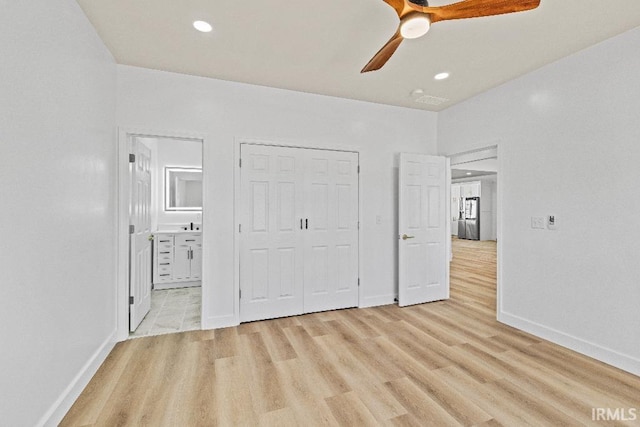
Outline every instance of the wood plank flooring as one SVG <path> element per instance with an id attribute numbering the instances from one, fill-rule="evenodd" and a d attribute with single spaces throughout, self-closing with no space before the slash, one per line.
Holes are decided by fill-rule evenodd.
<path id="1" fill-rule="evenodd" d="M 592 408 L 634 408 L 640 414 L 640 378 L 501 324 L 495 320 L 496 253 L 495 242 L 454 241 L 454 260 L 451 270 L 451 300 L 403 308 L 393 305 L 373 308 L 342 310 L 252 323 L 213 331 L 197 331 L 135 339 L 117 345 L 64 419 L 62 426 L 106 425 L 193 426 L 297 426 L 335 425 L 444 426 L 508 426 L 639 425 L 639 421 L 615 422 L 592 420 Z"/>

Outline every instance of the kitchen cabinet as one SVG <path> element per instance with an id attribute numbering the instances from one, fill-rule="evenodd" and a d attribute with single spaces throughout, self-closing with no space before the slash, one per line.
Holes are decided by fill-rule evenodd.
<path id="1" fill-rule="evenodd" d="M 474 197 L 481 197 L 481 182 L 470 182 L 468 183 L 461 184 L 461 197 L 467 198 Z"/>
<path id="2" fill-rule="evenodd" d="M 197 286 L 201 285 L 202 257 L 202 236 L 200 232 L 189 232 L 171 233 L 162 232 L 154 234 L 154 247 L 153 280 L 155 290 L 180 287 Z"/>
<path id="3" fill-rule="evenodd" d="M 459 184 L 451 184 L 451 219 L 452 223 L 451 228 L 451 234 L 457 237 L 458 229 L 458 223 L 460 211 L 461 185 Z"/>

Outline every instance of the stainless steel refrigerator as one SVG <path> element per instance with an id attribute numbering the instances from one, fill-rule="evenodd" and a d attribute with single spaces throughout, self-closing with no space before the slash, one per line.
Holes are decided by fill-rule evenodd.
<path id="1" fill-rule="evenodd" d="M 461 199 L 461 205 L 460 218 L 458 222 L 458 239 L 479 240 L 480 238 L 480 197 L 470 197 L 468 198 Z"/>

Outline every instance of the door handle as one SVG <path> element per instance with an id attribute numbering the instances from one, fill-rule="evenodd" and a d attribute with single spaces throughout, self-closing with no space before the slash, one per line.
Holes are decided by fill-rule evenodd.
<path id="1" fill-rule="evenodd" d="M 403 234 L 402 236 L 402 240 L 406 240 L 415 238 L 415 236 L 410 236 L 406 234 Z"/>

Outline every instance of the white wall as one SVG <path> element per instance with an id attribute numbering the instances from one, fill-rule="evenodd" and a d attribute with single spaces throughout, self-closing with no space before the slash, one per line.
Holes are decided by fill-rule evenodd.
<path id="1" fill-rule="evenodd" d="M 30 426 L 47 421 L 56 424 L 112 345 L 115 326 L 115 109 L 116 69 L 113 59 L 74 0 L 31 0 L 27 1 L 3 1 L 0 10 L 0 237 L 0 260 L 2 303 L 0 313 L 0 424 L 10 426 Z"/>
<path id="2" fill-rule="evenodd" d="M 502 234 L 498 236 L 502 257 L 501 295 L 499 318 L 504 321 L 640 375 L 640 261 L 640 234 L 635 224 L 635 213 L 640 211 L 639 183 L 640 129 L 638 123 L 640 108 L 640 32 L 638 28 L 571 56 L 444 111 L 438 116 L 438 150 L 444 154 L 462 152 L 499 142 Z M 557 215 L 558 231 L 531 229 L 531 216 L 543 216 L 548 214 Z"/>
<path id="3" fill-rule="evenodd" d="M 209 301 L 202 304 L 210 309 L 204 316 L 205 325 L 218 326 L 236 322 L 234 284 L 234 184 L 236 139 L 257 139 L 308 147 L 353 149 L 360 152 L 362 213 L 361 282 L 364 305 L 392 303 L 396 292 L 396 256 L 397 240 L 396 219 L 397 153 L 402 151 L 432 154 L 436 151 L 436 114 L 421 111 L 215 80 L 118 65 L 118 123 L 120 127 L 193 132 L 205 135 L 206 143 L 203 165 L 205 172 L 205 201 L 204 230 L 210 238 L 205 241 L 205 273 L 215 290 Z M 376 215 L 381 215 L 381 225 L 376 224 Z"/>

